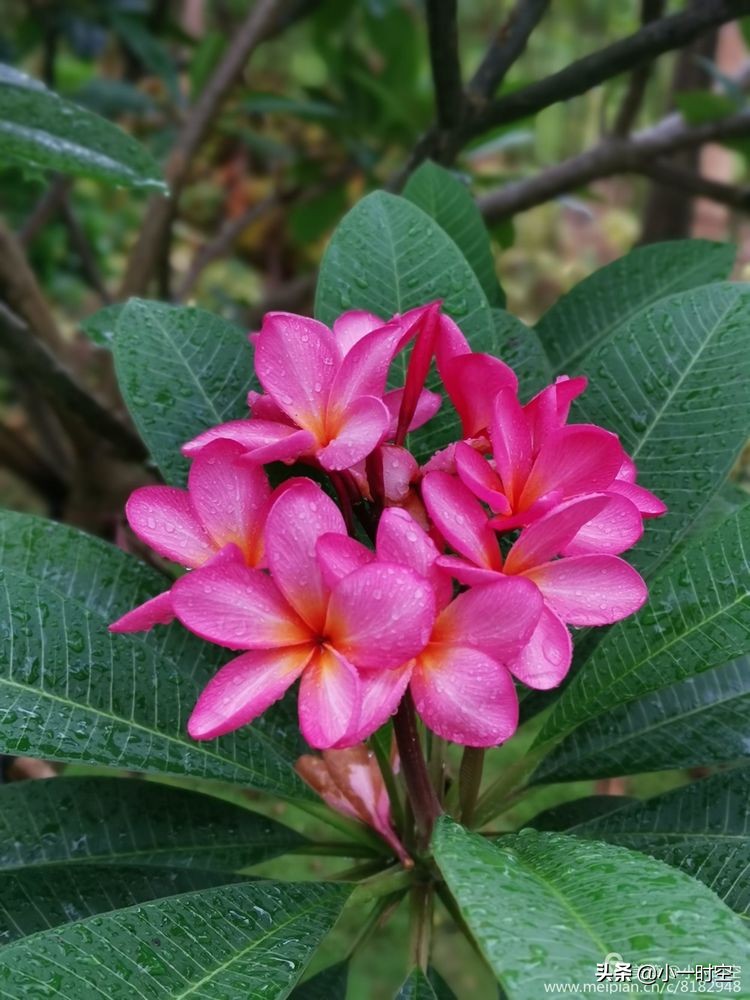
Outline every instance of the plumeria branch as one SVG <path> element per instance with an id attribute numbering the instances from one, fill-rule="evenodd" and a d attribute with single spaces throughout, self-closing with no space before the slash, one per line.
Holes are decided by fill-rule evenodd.
<path id="1" fill-rule="evenodd" d="M 550 0 L 518 0 L 506 22 L 498 29 L 468 86 L 468 100 L 484 102 L 495 94 L 509 70 L 523 53 L 530 36 L 550 6 Z"/>
<path id="2" fill-rule="evenodd" d="M 630 76 L 626 92 L 619 108 L 612 130 L 615 135 L 629 135 L 642 104 L 648 82 L 652 73 L 653 61 L 646 61 L 635 67 Z M 641 0 L 641 22 L 644 26 L 663 16 L 667 0 Z"/>
<path id="3" fill-rule="evenodd" d="M 425 850 L 429 841 L 434 823 L 442 810 L 428 773 L 417 725 L 414 703 L 411 694 L 407 691 L 400 704 L 394 720 L 394 729 L 405 780 L 420 837 L 420 847 Z"/>
<path id="4" fill-rule="evenodd" d="M 588 151 L 546 169 L 530 178 L 506 185 L 483 195 L 479 200 L 480 210 L 488 221 L 495 222 L 581 187 L 597 179 L 627 173 L 651 175 L 654 170 L 663 171 L 658 158 L 675 151 L 750 134 L 750 111 L 743 111 L 719 120 L 691 126 L 678 114 L 669 115 L 655 126 L 638 132 L 627 138 L 610 136 Z M 724 185 L 720 188 L 706 184 L 700 192 L 708 197 L 720 194 L 720 201 L 730 197 Z"/>

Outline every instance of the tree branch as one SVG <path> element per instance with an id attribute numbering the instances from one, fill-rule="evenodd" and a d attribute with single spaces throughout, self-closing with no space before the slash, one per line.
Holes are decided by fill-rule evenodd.
<path id="1" fill-rule="evenodd" d="M 464 102 L 458 44 L 457 11 L 457 0 L 427 0 L 427 20 L 431 69 L 434 83 L 438 129 L 445 131 L 456 128 L 461 123 Z"/>
<path id="2" fill-rule="evenodd" d="M 615 120 L 612 131 L 616 135 L 627 135 L 631 130 L 642 104 L 646 89 L 653 67 L 653 61 L 647 61 L 636 67 L 631 74 L 626 92 Z M 641 0 L 641 22 L 644 26 L 663 16 L 666 0 Z"/>
<path id="3" fill-rule="evenodd" d="M 57 352 L 64 353 L 66 346 L 56 321 L 25 255 L 23 248 L 14 234 L 0 220 L 0 295 L 16 313 L 22 317 L 46 345 Z"/>
<path id="4" fill-rule="evenodd" d="M 61 410 L 65 417 L 95 430 L 98 435 L 110 442 L 118 454 L 125 458 L 141 460 L 147 455 L 144 445 L 134 433 L 117 419 L 79 384 L 75 378 L 50 350 L 30 331 L 29 327 L 10 310 L 0 303 L 0 347 L 8 352 L 12 360 L 23 372 L 24 377 L 33 384 L 40 396 L 48 400 L 56 410 Z"/>
<path id="5" fill-rule="evenodd" d="M 191 164 L 219 110 L 258 45 L 274 33 L 298 5 L 292 0 L 257 0 L 244 22 L 237 31 L 222 60 L 217 67 L 187 119 L 168 158 L 165 168 L 165 177 L 170 189 L 170 196 L 153 196 L 148 203 L 145 223 L 129 257 L 127 268 L 120 293 L 121 298 L 143 293 L 155 271 L 159 256 L 167 243 L 176 203 L 188 176 Z"/>
<path id="6" fill-rule="evenodd" d="M 638 172 L 661 184 L 677 187 L 696 197 L 704 197 L 740 211 L 750 212 L 750 187 L 746 186 L 733 185 L 707 178 L 687 168 L 668 162 L 656 160 L 641 167 Z"/>
<path id="7" fill-rule="evenodd" d="M 550 0 L 517 0 L 516 5 L 505 23 L 498 29 L 483 59 L 467 87 L 469 99 L 481 103 L 492 97 L 504 79 L 508 71 L 523 53 L 529 37 L 549 7 Z"/>
<path id="8" fill-rule="evenodd" d="M 576 189 L 596 179 L 618 174 L 645 173 L 654 168 L 654 162 L 657 158 L 678 150 L 697 146 L 710 141 L 723 140 L 750 134 L 750 109 L 722 119 L 693 126 L 687 125 L 679 114 L 670 115 L 655 126 L 636 133 L 629 138 L 611 136 L 590 150 L 550 167 L 531 178 L 508 185 L 486 194 L 479 199 L 479 207 L 488 221 L 494 222 Z"/>

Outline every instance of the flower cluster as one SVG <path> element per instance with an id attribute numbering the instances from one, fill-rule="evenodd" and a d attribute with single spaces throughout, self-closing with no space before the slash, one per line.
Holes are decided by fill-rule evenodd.
<path id="1" fill-rule="evenodd" d="M 125 510 L 133 531 L 160 555 L 190 569 L 166 592 L 130 612 L 110 627 L 121 632 L 146 629 L 175 619 L 204 639 L 241 652 L 214 676 L 199 698 L 188 725 L 192 738 L 211 739 L 251 722 L 299 679 L 298 710 L 302 734 L 313 748 L 349 748 L 369 736 L 394 713 L 408 688 L 424 723 L 441 738 L 481 748 L 505 741 L 518 725 L 517 681 L 542 690 L 561 683 L 572 656 L 569 626 L 604 626 L 638 610 L 647 592 L 639 574 L 619 556 L 642 535 L 643 519 L 665 512 L 660 500 L 636 483 L 636 469 L 614 434 L 590 424 L 568 424 L 570 405 L 586 386 L 585 378 L 561 378 L 523 405 L 514 372 L 498 358 L 474 352 L 460 330 L 435 303 L 385 321 L 366 312 L 346 312 L 329 328 L 307 317 L 271 312 L 254 336 L 256 374 L 263 392 L 249 392 L 249 417 L 211 428 L 183 447 L 191 462 L 187 490 L 152 485 L 134 491 Z M 407 446 L 408 435 L 435 417 L 443 397 L 423 387 L 434 358 L 447 396 L 460 417 L 463 436 L 420 466 Z M 272 490 L 264 467 L 274 461 L 309 469 L 331 488 L 328 493 L 310 477 L 294 476 Z M 387 390 L 388 376 L 411 347 L 403 388 Z"/>

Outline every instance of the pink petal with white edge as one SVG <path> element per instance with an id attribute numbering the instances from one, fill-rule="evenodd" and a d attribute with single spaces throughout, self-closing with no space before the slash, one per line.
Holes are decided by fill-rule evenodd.
<path id="1" fill-rule="evenodd" d="M 495 467 L 503 485 L 504 491 L 513 507 L 517 504 L 532 466 L 532 438 L 527 418 L 514 390 L 502 389 L 495 394 L 492 409 L 492 419 L 490 430 Z"/>
<path id="2" fill-rule="evenodd" d="M 563 550 L 563 554 L 569 556 L 594 553 L 618 555 L 636 544 L 643 533 L 643 522 L 641 514 L 635 504 L 624 496 L 609 489 L 606 495 L 608 502 L 601 512 L 585 523 L 570 542 Z"/>
<path id="3" fill-rule="evenodd" d="M 457 474 L 463 483 L 474 495 L 485 503 L 495 512 L 505 515 L 510 514 L 511 506 L 504 492 L 502 482 L 488 460 L 463 441 L 456 442 L 455 453 L 455 465 Z"/>
<path id="4" fill-rule="evenodd" d="M 618 478 L 608 487 L 608 492 L 614 492 L 627 498 L 637 509 L 644 518 L 661 516 L 666 513 L 667 507 L 656 495 L 638 484 Z"/>
<path id="5" fill-rule="evenodd" d="M 256 650 L 245 653 L 222 667 L 203 690 L 188 722 L 188 733 L 194 740 L 209 740 L 225 734 L 251 722 L 281 697 L 302 672 L 311 654 L 311 650 L 297 648 L 280 650 Z"/>
<path id="6" fill-rule="evenodd" d="M 431 472 L 425 476 L 422 485 L 422 496 L 430 516 L 443 537 L 457 552 L 479 566 L 491 569 L 501 569 L 502 563 L 497 538 L 481 505 L 461 481 L 443 472 Z"/>
<path id="7" fill-rule="evenodd" d="M 394 564 L 375 562 L 350 574 L 340 581 L 331 594 L 325 631 L 329 643 L 358 668 L 392 669 L 400 666 L 420 652 L 428 641 L 435 619 L 435 598 L 432 588 L 426 580 L 410 570 Z"/>
<path id="8" fill-rule="evenodd" d="M 316 320 L 288 313 L 276 312 L 266 314 L 256 343 L 255 369 L 262 386 L 288 416 L 302 428 L 311 431 L 320 441 L 325 431 L 325 413 L 331 387 L 340 359 L 340 354 L 332 332 Z"/>
<path id="9" fill-rule="evenodd" d="M 274 461 L 292 461 L 304 454 L 312 454 L 317 446 L 315 437 L 308 431 L 300 430 L 289 424 L 257 419 L 243 419 L 228 422 L 211 428 L 184 445 L 181 450 L 186 457 L 195 457 L 206 446 L 216 440 L 224 439 L 236 442 L 243 446 L 249 457 L 259 464 Z"/>
<path id="10" fill-rule="evenodd" d="M 364 336 L 386 325 L 387 321 L 378 317 L 371 313 L 358 310 L 352 310 L 342 314 L 333 322 L 333 334 L 343 358 Z"/>
<path id="11" fill-rule="evenodd" d="M 494 398 L 497 392 L 506 389 L 516 393 L 518 383 L 514 371 L 494 356 L 477 353 L 458 355 L 446 364 L 443 379 L 448 394 L 461 419 L 464 437 L 476 436 L 489 427 L 492 419 Z"/>
<path id="12" fill-rule="evenodd" d="M 611 624 L 637 611 L 647 599 L 648 593 L 644 581 L 633 567 L 618 557 L 609 555 L 581 555 L 557 560 L 527 571 L 526 576 L 535 582 L 542 592 L 546 604 L 565 622 L 578 626 Z"/>
<path id="13" fill-rule="evenodd" d="M 332 589 L 341 579 L 358 569 L 372 562 L 375 558 L 375 554 L 355 539 L 335 533 L 321 535 L 316 544 L 316 554 L 326 586 Z"/>
<path id="14" fill-rule="evenodd" d="M 301 731 L 309 745 L 318 749 L 350 745 L 348 736 L 355 731 L 359 721 L 361 699 L 360 680 L 356 669 L 339 653 L 329 648 L 322 648 L 304 671 L 299 689 L 298 712 Z"/>
<path id="15" fill-rule="evenodd" d="M 175 619 L 175 615 L 172 604 L 171 592 L 169 590 L 149 600 L 128 612 L 109 626 L 109 631 L 115 633 L 125 633 L 146 631 L 159 624 L 168 624 Z"/>
<path id="16" fill-rule="evenodd" d="M 544 606 L 538 623 L 530 639 L 517 658 L 508 662 L 508 667 L 512 674 L 529 687 L 540 690 L 547 690 L 557 686 L 564 678 L 569 670 L 572 657 L 572 641 L 567 627 L 553 611 Z"/>
<path id="17" fill-rule="evenodd" d="M 412 675 L 411 688 L 417 711 L 427 727 L 444 739 L 466 746 L 489 747 L 503 742 L 513 735 L 518 725 L 518 701 L 510 673 L 498 662 L 479 650 L 466 646 L 431 647 L 419 659 Z"/>
<path id="18" fill-rule="evenodd" d="M 322 535 L 332 532 L 343 536 L 347 534 L 343 516 L 334 502 L 313 481 L 302 479 L 289 481 L 287 487 L 274 502 L 268 515 L 265 528 L 265 547 L 269 568 L 276 583 L 289 602 L 314 631 L 319 632 L 324 623 L 329 594 L 316 554 L 316 543 Z"/>
<path id="19" fill-rule="evenodd" d="M 176 615 L 186 627 L 202 638 L 235 649 L 263 649 L 278 648 L 311 641 L 310 631 L 292 609 L 274 582 L 264 572 L 246 567 L 239 551 L 230 547 L 203 568 L 187 574 L 176 581 L 172 588 L 172 601 Z"/>
<path id="20" fill-rule="evenodd" d="M 405 511 L 399 508 L 389 508 L 383 512 L 378 527 L 376 539 L 376 548 L 379 560 L 398 564 L 413 570 L 428 581 L 432 586 L 435 593 L 437 607 L 442 608 L 451 600 L 453 588 L 448 574 L 441 570 L 436 561 L 439 553 L 433 541 L 415 520 Z"/>
<path id="21" fill-rule="evenodd" d="M 325 470 L 345 470 L 366 458 L 380 443 L 385 437 L 389 421 L 388 411 L 382 401 L 372 396 L 362 396 L 352 402 L 338 421 L 335 437 L 316 454 L 320 463 Z"/>
<path id="22" fill-rule="evenodd" d="M 480 649 L 492 657 L 503 662 L 518 655 L 537 625 L 543 606 L 542 597 L 538 589 L 531 581 L 520 578 L 506 577 L 482 586 L 476 586 L 458 595 L 439 616 L 433 631 L 431 645 L 468 645 Z"/>
<path id="23" fill-rule="evenodd" d="M 409 431 L 415 430 L 427 423 L 438 411 L 442 404 L 442 397 L 437 393 L 423 389 L 419 395 L 414 413 L 409 426 Z M 389 412 L 389 427 L 387 436 L 388 440 L 395 437 L 398 424 L 398 418 L 404 395 L 404 389 L 395 389 L 386 393 L 383 397 L 383 401 Z"/>
<path id="24" fill-rule="evenodd" d="M 602 513 L 606 508 L 618 506 L 614 498 L 610 500 L 606 494 L 597 494 L 578 498 L 559 505 L 523 530 L 508 554 L 505 563 L 505 572 L 512 574 L 517 574 L 537 565 L 548 562 L 552 558 L 561 554 L 570 544 L 586 523 Z"/>
<path id="25" fill-rule="evenodd" d="M 591 493 L 604 491 L 610 486 L 622 464 L 624 452 L 616 435 L 596 425 L 568 425 L 550 435 L 545 441 L 534 463 L 520 498 L 521 506 L 528 506 L 536 499 L 553 490 L 560 490 L 565 498 L 582 493 Z"/>
<path id="26" fill-rule="evenodd" d="M 262 530 L 271 490 L 263 468 L 238 461 L 245 453 L 243 445 L 227 440 L 217 440 L 204 448 L 194 459 L 189 472 L 188 487 L 191 500 L 198 517 L 218 549 L 231 542 L 242 551 L 249 565 L 258 565 L 262 556 Z"/>
<path id="27" fill-rule="evenodd" d="M 410 680 L 412 674 L 413 664 L 408 662 L 404 667 L 388 670 L 373 670 L 363 671 L 359 674 L 362 699 L 358 729 L 349 738 L 349 745 L 366 739 L 386 722 L 396 711 Z"/>
<path id="28" fill-rule="evenodd" d="M 136 489 L 129 497 L 125 510 L 127 519 L 134 532 L 155 551 L 164 557 L 187 567 L 199 567 L 216 553 L 217 547 L 199 521 L 187 492 L 176 488 L 165 486 L 147 486 Z"/>

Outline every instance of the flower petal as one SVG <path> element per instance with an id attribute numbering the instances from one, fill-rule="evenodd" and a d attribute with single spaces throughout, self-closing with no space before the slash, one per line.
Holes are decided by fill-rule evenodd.
<path id="1" fill-rule="evenodd" d="M 570 378 L 566 376 L 559 376 L 553 384 L 542 389 L 524 408 L 531 430 L 534 450 L 538 451 L 546 437 L 566 423 L 572 401 L 585 391 L 588 381 L 585 376 Z"/>
<path id="2" fill-rule="evenodd" d="M 319 536 L 316 545 L 316 555 L 326 586 L 332 589 L 341 579 L 375 559 L 374 553 L 359 542 L 352 538 L 336 533 L 329 533 Z"/>
<path id="3" fill-rule="evenodd" d="M 262 328 L 257 338 L 255 354 L 255 369 L 262 386 L 288 416 L 302 428 L 310 431 L 320 440 L 324 434 L 326 407 L 340 356 L 333 334 L 326 326 L 313 319 L 288 313 L 272 312 L 265 315 Z"/>
<path id="4" fill-rule="evenodd" d="M 464 441 L 458 441 L 455 448 L 455 463 L 456 471 L 460 479 L 474 495 L 489 506 L 492 511 L 505 515 L 511 513 L 511 506 L 503 490 L 503 483 L 486 458 L 481 455 Z"/>
<path id="5" fill-rule="evenodd" d="M 438 411 L 442 404 L 442 397 L 437 393 L 424 389 L 420 392 L 417 402 L 415 411 L 409 426 L 409 431 L 415 430 L 427 423 Z M 398 423 L 398 417 L 401 407 L 404 393 L 404 389 L 394 389 L 384 394 L 383 401 L 389 412 L 389 426 L 387 438 L 392 439 L 396 434 Z"/>
<path id="6" fill-rule="evenodd" d="M 532 567 L 547 562 L 555 556 L 560 555 L 573 540 L 584 525 L 608 507 L 616 506 L 616 502 L 603 493 L 578 498 L 559 505 L 525 528 L 511 548 L 505 563 L 505 572 L 512 574 L 521 573 Z"/>
<path id="7" fill-rule="evenodd" d="M 155 551 L 164 557 L 187 567 L 198 567 L 214 555 L 217 548 L 199 521 L 187 492 L 176 488 L 165 486 L 147 486 L 136 489 L 130 496 L 125 507 L 127 520 L 135 533 Z"/>
<path id="8" fill-rule="evenodd" d="M 188 722 L 188 734 L 195 740 L 208 740 L 223 735 L 249 723 L 280 698 L 302 672 L 311 654 L 311 648 L 271 650 L 255 650 L 242 654 L 221 668 L 202 691 Z"/>
<path id="9" fill-rule="evenodd" d="M 351 350 L 363 337 L 384 326 L 388 322 L 371 313 L 358 310 L 351 310 L 340 315 L 333 323 L 333 333 L 342 357 L 346 356 Z"/>
<path id="10" fill-rule="evenodd" d="M 489 569 L 500 569 L 502 564 L 497 539 L 480 504 L 460 480 L 443 472 L 431 472 L 425 476 L 422 485 L 422 496 L 431 518 L 443 537 L 457 552 L 476 564 Z"/>
<path id="11" fill-rule="evenodd" d="M 331 593 L 325 632 L 331 645 L 359 668 L 397 668 L 420 652 L 428 640 L 435 620 L 435 598 L 432 588 L 426 580 L 410 570 L 394 564 L 375 562 L 350 574 L 340 581 Z"/>
<path id="12" fill-rule="evenodd" d="M 387 722 L 396 711 L 410 680 L 412 673 L 413 665 L 410 661 L 403 667 L 387 670 L 367 670 L 360 673 L 360 684 L 362 698 L 358 728 L 347 740 L 349 745 L 362 741 Z"/>
<path id="13" fill-rule="evenodd" d="M 562 620 L 574 625 L 603 625 L 615 622 L 637 611 L 644 603 L 648 595 L 646 585 L 636 570 L 622 559 L 611 555 L 582 555 L 563 558 L 529 570 L 525 575 L 536 583 L 543 595 L 546 603 Z"/>
<path id="14" fill-rule="evenodd" d="M 520 499 L 522 506 L 528 506 L 536 499 L 553 490 L 560 490 L 565 498 L 582 493 L 604 492 L 610 486 L 622 464 L 624 452 L 616 435 L 597 426 L 581 424 L 566 426 L 550 435 L 543 444 L 530 472 Z"/>
<path id="15" fill-rule="evenodd" d="M 615 492 L 627 498 L 637 509 L 643 517 L 655 517 L 662 516 L 667 510 L 666 505 L 654 494 L 637 483 L 618 478 L 608 487 L 608 492 Z"/>
<path id="16" fill-rule="evenodd" d="M 243 446 L 247 454 L 258 464 L 276 461 L 290 462 L 303 455 L 315 453 L 316 439 L 309 431 L 301 430 L 289 424 L 257 419 L 243 419 L 228 422 L 211 428 L 196 437 L 182 447 L 182 453 L 187 457 L 194 457 L 211 442 L 221 439 L 234 441 Z"/>
<path id="17" fill-rule="evenodd" d="M 477 566 L 459 557 L 440 555 L 437 560 L 437 564 L 452 576 L 459 583 L 469 587 L 480 586 L 484 584 L 493 583 L 502 578 L 503 574 L 500 570 L 485 569 Z"/>
<path id="18" fill-rule="evenodd" d="M 383 473 L 383 487 L 386 500 L 392 503 L 401 503 L 408 495 L 411 484 L 418 478 L 419 468 L 417 461 L 409 451 L 405 448 L 392 445 L 381 445 L 381 457 Z"/>
<path id="19" fill-rule="evenodd" d="M 503 485 L 504 491 L 512 506 L 517 505 L 532 466 L 532 438 L 527 418 L 514 390 L 502 389 L 495 394 L 492 409 L 492 419 L 490 430 L 495 467 Z"/>
<path id="20" fill-rule="evenodd" d="M 261 571 L 247 567 L 238 550 L 229 545 L 219 556 L 200 569 L 187 574 L 172 584 L 172 600 L 176 615 L 185 626 L 204 639 L 235 649 L 255 649 L 278 648 L 311 641 L 311 633 L 289 605 L 273 580 Z"/>
<path id="21" fill-rule="evenodd" d="M 430 644 L 465 645 L 480 649 L 492 657 L 503 662 L 518 655 L 534 630 L 541 614 L 543 602 L 539 589 L 529 580 L 507 577 L 491 583 L 474 587 L 458 595 L 439 615 Z"/>
<path id="22" fill-rule="evenodd" d="M 569 544 L 564 547 L 563 554 L 570 556 L 591 553 L 618 555 L 633 546 L 640 538 L 643 533 L 643 523 L 641 513 L 632 501 L 610 489 L 607 493 L 607 504 L 601 511 L 583 525 Z"/>
<path id="23" fill-rule="evenodd" d="M 359 340 L 351 349 L 341 363 L 332 384 L 328 407 L 329 421 L 342 413 L 361 396 L 373 396 L 378 399 L 383 399 L 389 368 L 398 347 L 402 329 L 396 322 L 382 327 Z"/>
<path id="24" fill-rule="evenodd" d="M 409 359 L 401 405 L 397 423 L 396 444 L 403 444 L 416 412 L 418 402 L 429 372 L 440 330 L 440 312 L 441 304 L 439 301 L 423 307 L 419 316 L 415 342 Z"/>
<path id="25" fill-rule="evenodd" d="M 218 549 L 231 541 L 240 549 L 249 565 L 258 565 L 262 556 L 262 529 L 271 492 L 263 467 L 238 461 L 245 453 L 243 446 L 233 441 L 219 439 L 206 446 L 194 459 L 189 474 L 188 489 L 195 512 Z"/>
<path id="26" fill-rule="evenodd" d="M 461 419 L 464 437 L 472 437 L 481 433 L 490 425 L 492 418 L 492 403 L 497 392 L 506 389 L 516 393 L 518 384 L 515 372 L 501 361 L 493 356 L 479 353 L 471 353 L 457 356 L 445 364 L 442 375 L 446 390 Z"/>
<path id="27" fill-rule="evenodd" d="M 291 605 L 313 630 L 318 631 L 323 627 L 330 589 L 326 586 L 316 554 L 316 543 L 322 535 L 332 532 L 343 536 L 347 534 L 343 516 L 334 502 L 311 480 L 288 481 L 285 489 L 274 502 L 268 515 L 264 532 L 266 555 L 271 573 L 276 583 Z"/>
<path id="28" fill-rule="evenodd" d="M 114 622 L 109 627 L 109 631 L 115 633 L 125 633 L 146 631 L 159 624 L 168 624 L 175 619 L 175 615 L 172 604 L 171 591 L 167 590 L 133 609 Z"/>
<path id="29" fill-rule="evenodd" d="M 434 589 L 438 608 L 442 608 L 450 601 L 452 594 L 452 585 L 449 576 L 437 566 L 436 561 L 439 554 L 434 542 L 415 520 L 404 510 L 396 507 L 386 509 L 381 516 L 377 529 L 376 544 L 378 559 L 384 562 L 396 563 L 412 570 L 429 581 Z"/>
<path id="30" fill-rule="evenodd" d="M 318 749 L 326 749 L 339 744 L 347 745 L 348 735 L 355 731 L 359 720 L 361 698 L 360 683 L 357 671 L 343 656 L 328 647 L 320 650 L 304 671 L 300 686 L 298 701 L 298 711 L 301 731 L 309 745 Z"/>
<path id="31" fill-rule="evenodd" d="M 318 452 L 317 457 L 322 467 L 327 470 L 344 470 L 363 460 L 377 447 L 386 435 L 389 421 L 388 411 L 382 401 L 372 396 L 361 396 L 352 402 L 337 422 L 336 434 L 325 447 Z"/>
<path id="32" fill-rule="evenodd" d="M 569 631 L 563 622 L 548 607 L 544 607 L 538 623 L 529 641 L 516 659 L 508 662 L 508 668 L 515 677 L 531 688 L 545 690 L 555 687 L 563 680 L 569 669 L 572 658 L 572 643 Z"/>
<path id="33" fill-rule="evenodd" d="M 430 647 L 419 659 L 412 675 L 411 688 L 418 713 L 429 729 L 444 739 L 467 746 L 488 747 L 505 741 L 515 732 L 518 722 L 518 701 L 510 673 L 498 662 L 479 650 L 466 646 Z"/>

